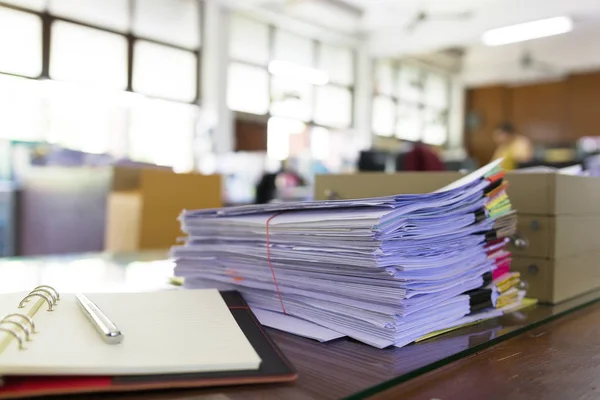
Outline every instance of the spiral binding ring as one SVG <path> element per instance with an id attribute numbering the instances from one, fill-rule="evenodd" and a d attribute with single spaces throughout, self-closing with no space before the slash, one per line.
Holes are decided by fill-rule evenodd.
<path id="1" fill-rule="evenodd" d="M 49 298 L 46 294 L 38 292 L 32 292 L 23 298 L 19 304 L 18 308 L 24 308 L 24 303 L 28 302 L 30 298 L 35 297 L 40 297 L 44 299 L 48 304 L 48 311 L 53 311 L 53 298 Z"/>
<path id="2" fill-rule="evenodd" d="M 14 330 L 6 328 L 0 326 L 0 330 L 12 335 L 19 343 L 19 349 L 23 349 L 25 348 L 23 344 L 23 338 L 17 333 Z"/>
<path id="3" fill-rule="evenodd" d="M 13 313 L 5 316 L 2 321 L 4 321 L 8 319 L 17 317 L 18 318 L 25 321 L 29 324 L 30 328 L 29 332 L 32 333 L 36 333 L 37 331 L 33 319 L 28 316 L 24 314 L 17 313 Z"/>
<path id="4" fill-rule="evenodd" d="M 33 290 L 28 294 L 32 294 L 37 292 L 41 292 L 45 293 L 52 298 L 52 302 L 54 306 L 55 304 L 56 306 L 58 299 L 55 294 L 48 290 L 44 288 L 37 288 Z"/>
<path id="5" fill-rule="evenodd" d="M 18 341 L 19 350 L 25 349 L 24 343 L 31 340 L 31 335 L 37 332 L 35 324 L 32 317 L 24 313 L 11 313 L 0 319 L 0 331 L 10 335 Z M 24 308 L 26 303 L 35 297 L 45 300 L 48 306 L 48 311 L 53 311 L 53 308 L 60 299 L 60 295 L 57 290 L 51 286 L 45 285 L 40 285 L 35 288 L 19 302 L 18 308 Z"/>
<path id="6" fill-rule="evenodd" d="M 53 287 L 48 285 L 41 285 L 36 287 L 31 291 L 35 291 L 39 289 L 47 289 L 52 291 L 53 293 L 54 291 L 55 298 L 58 300 L 60 300 L 60 295 L 57 290 Z"/>
<path id="7" fill-rule="evenodd" d="M 23 323 L 11 320 L 9 320 L 5 318 L 6 319 L 4 319 L 0 321 L 0 325 L 6 324 L 10 324 L 15 326 L 19 328 L 24 334 L 25 338 L 26 341 L 30 341 L 30 331 Z"/>

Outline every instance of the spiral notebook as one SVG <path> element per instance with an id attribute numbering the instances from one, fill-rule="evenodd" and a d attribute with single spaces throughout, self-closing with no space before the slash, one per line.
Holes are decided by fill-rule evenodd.
<path id="1" fill-rule="evenodd" d="M 21 395 L 43 395 L 49 392 L 72 393 L 123 390 L 140 390 L 167 387 L 190 387 L 294 380 L 295 371 L 256 322 L 241 296 L 237 292 L 221 293 L 215 290 L 179 290 L 148 293 L 119 293 L 86 295 L 122 330 L 125 338 L 120 345 L 107 345 L 78 306 L 75 294 L 51 295 L 50 290 L 41 293 L 38 288 L 33 297 L 27 292 L 0 295 L 0 373 L 4 382 L 0 387 L 0 398 L 9 398 L 17 392 Z"/>

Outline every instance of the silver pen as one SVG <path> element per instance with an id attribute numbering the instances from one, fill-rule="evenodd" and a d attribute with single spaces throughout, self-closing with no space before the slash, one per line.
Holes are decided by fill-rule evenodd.
<path id="1" fill-rule="evenodd" d="M 114 323 L 106 316 L 98 306 L 82 294 L 78 294 L 76 297 L 81 308 L 87 318 L 92 324 L 105 343 L 110 344 L 120 344 L 124 338 L 124 336 Z"/>

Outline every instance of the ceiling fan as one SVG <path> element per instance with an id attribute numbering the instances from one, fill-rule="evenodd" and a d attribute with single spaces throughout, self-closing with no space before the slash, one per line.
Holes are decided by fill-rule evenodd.
<path id="1" fill-rule="evenodd" d="M 425 10 L 422 10 L 418 12 L 406 26 L 405 28 L 407 32 L 411 33 L 415 31 L 417 27 L 429 21 L 437 20 L 438 21 L 449 20 L 453 20 L 457 21 L 469 19 L 473 16 L 473 13 L 469 11 L 453 13 L 431 13 Z"/>
<path id="2" fill-rule="evenodd" d="M 520 64 L 523 69 L 534 70 L 550 75 L 559 75 L 563 72 L 557 67 L 547 62 L 534 58 L 531 51 L 525 50 L 520 59 Z"/>

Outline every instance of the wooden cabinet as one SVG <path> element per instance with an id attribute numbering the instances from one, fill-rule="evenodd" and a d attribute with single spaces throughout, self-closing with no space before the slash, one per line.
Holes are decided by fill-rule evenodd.
<path id="1" fill-rule="evenodd" d="M 563 80 L 516 86 L 499 85 L 471 89 L 466 92 L 466 115 L 467 121 L 474 116 L 477 122 L 474 127 L 467 122 L 465 132 L 465 142 L 471 154 L 481 163 L 488 162 L 494 151 L 494 146 L 491 135 L 496 125 L 500 122 L 506 120 L 514 123 L 519 132 L 531 138 L 534 143 L 546 145 L 569 144 L 584 136 L 600 136 L 600 72 L 567 75 Z"/>

